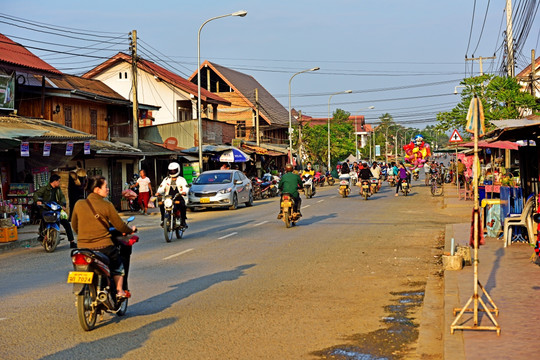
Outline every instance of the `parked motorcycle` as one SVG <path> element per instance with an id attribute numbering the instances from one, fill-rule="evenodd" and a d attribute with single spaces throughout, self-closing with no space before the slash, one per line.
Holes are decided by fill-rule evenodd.
<path id="1" fill-rule="evenodd" d="M 316 191 L 313 182 L 313 177 L 311 174 L 305 173 L 302 176 L 303 187 L 306 198 L 312 198 Z"/>
<path id="2" fill-rule="evenodd" d="M 129 183 L 125 183 L 126 189 L 121 192 L 122 196 L 127 200 L 129 208 L 130 211 L 135 212 L 141 211 L 140 210 L 140 205 L 137 199 L 138 197 L 138 193 L 130 188 L 131 184 Z"/>
<path id="3" fill-rule="evenodd" d="M 256 177 L 252 177 L 254 178 L 251 178 L 252 187 L 253 195 L 254 200 L 260 200 L 263 198 L 262 195 L 260 183 L 261 185 L 262 181 Z"/>
<path id="4" fill-rule="evenodd" d="M 116 298 L 116 287 L 113 279 L 110 273 L 108 257 L 98 251 L 83 248 L 71 250 L 71 255 L 74 271 L 69 272 L 67 283 L 73 283 L 73 292 L 76 297 L 76 304 L 79 323 L 86 332 L 94 329 L 98 315 L 106 312 L 111 313 L 116 313 L 119 317 L 126 314 L 128 303 L 128 298 Z M 133 234 L 124 236 L 112 227 L 110 230 L 113 241 L 120 248 L 120 255 L 124 263 L 125 272 L 123 289 L 127 291 L 127 278 L 129 267 L 129 258 L 131 254 L 131 246 L 139 240 L 138 236 Z M 133 216 L 128 219 L 128 223 L 134 220 Z"/>
<path id="5" fill-rule="evenodd" d="M 341 174 L 339 178 L 340 184 L 339 190 L 339 194 L 344 198 L 346 198 L 350 193 L 350 182 L 351 176 L 348 174 Z"/>
<path id="6" fill-rule="evenodd" d="M 326 180 L 329 186 L 333 186 L 335 184 L 335 180 L 331 174 L 330 171 L 327 171 L 326 174 Z"/>
<path id="7" fill-rule="evenodd" d="M 44 247 L 45 251 L 50 253 L 55 250 L 60 240 L 60 225 L 61 213 L 62 209 L 60 205 L 53 201 L 42 203 L 41 207 L 42 209 L 41 213 L 40 236 L 42 240 L 42 246 Z"/>
<path id="8" fill-rule="evenodd" d="M 260 185 L 261 192 L 262 198 L 268 198 L 277 196 L 279 192 L 278 186 L 278 182 L 271 174 L 267 173 L 263 177 L 259 185 Z"/>
<path id="9" fill-rule="evenodd" d="M 181 212 L 179 209 L 175 211 L 174 210 L 175 205 L 181 204 L 179 198 L 183 194 L 178 193 L 173 196 L 169 195 L 165 195 L 162 199 L 164 208 L 164 215 L 163 228 L 165 240 L 167 242 L 172 242 L 173 233 L 175 234 L 177 239 L 181 239 L 186 229 L 188 228 L 187 225 L 183 226 L 181 224 Z"/>
<path id="10" fill-rule="evenodd" d="M 292 226 L 296 225 L 296 223 L 300 218 L 297 214 L 293 212 L 295 201 L 293 196 L 287 193 L 283 193 L 281 199 L 281 210 L 280 217 L 284 222 L 286 227 L 289 228 Z"/>
<path id="11" fill-rule="evenodd" d="M 367 180 L 363 180 L 362 179 L 360 187 L 361 185 L 360 195 L 366 200 L 371 196 L 370 183 L 371 182 Z"/>

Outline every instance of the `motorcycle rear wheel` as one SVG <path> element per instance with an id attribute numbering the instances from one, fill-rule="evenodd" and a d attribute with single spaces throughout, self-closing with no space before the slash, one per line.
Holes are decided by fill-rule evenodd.
<path id="1" fill-rule="evenodd" d="M 45 235 L 43 241 L 43 246 L 46 252 L 51 253 L 52 251 L 53 253 L 56 248 L 58 244 L 59 240 L 59 233 L 56 229 L 52 228 L 49 228 L 45 230 Z"/>
<path id="2" fill-rule="evenodd" d="M 178 239 L 182 239 L 184 231 L 184 229 L 182 228 L 178 228 L 175 230 L 176 238 Z"/>
<path id="3" fill-rule="evenodd" d="M 333 179 L 329 180 L 327 180 L 327 182 L 329 186 L 333 186 L 335 182 L 335 180 Z"/>
<path id="4" fill-rule="evenodd" d="M 128 299 L 124 299 L 120 307 L 116 313 L 119 316 L 124 316 L 126 314 L 128 305 Z"/>
<path id="5" fill-rule="evenodd" d="M 368 200 L 368 194 L 369 193 L 365 192 L 363 194 L 364 199 L 367 200 Z"/>
<path id="6" fill-rule="evenodd" d="M 291 225 L 292 212 L 291 208 L 288 208 L 287 210 L 283 212 L 283 219 L 285 223 L 286 228 L 290 228 L 292 224 Z"/>
<path id="7" fill-rule="evenodd" d="M 97 317 L 97 311 L 93 311 L 92 307 L 92 303 L 96 300 L 97 294 L 96 289 L 94 284 L 90 284 L 83 287 L 82 293 L 78 295 L 76 300 L 77 308 L 78 319 L 81 326 L 85 331 L 90 331 L 94 329 Z"/>

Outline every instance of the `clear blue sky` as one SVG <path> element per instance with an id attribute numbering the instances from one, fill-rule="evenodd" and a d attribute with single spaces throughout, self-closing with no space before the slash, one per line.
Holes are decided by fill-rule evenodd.
<path id="1" fill-rule="evenodd" d="M 474 0 L 435 1 L 431 0 L 404 1 L 388 0 L 344 0 L 322 1 L 317 0 L 183 1 L 174 0 L 154 1 L 110 1 L 21 0 L 2 3 L 2 16 L 22 18 L 32 24 L 18 24 L 40 31 L 35 31 L 7 24 L 14 22 L 4 17 L 0 18 L 0 31 L 23 45 L 55 50 L 109 57 L 120 51 L 128 52 L 128 33 L 135 28 L 140 39 L 140 55 L 186 77 L 196 70 L 197 30 L 206 19 L 240 10 L 248 10 L 246 18 L 228 17 L 210 22 L 203 28 L 201 38 L 201 57 L 253 76 L 287 108 L 289 79 L 296 72 L 319 65 L 320 71 L 296 76 L 292 83 L 292 106 L 309 116 L 327 117 L 329 94 L 350 89 L 352 94 L 332 96 L 331 111 L 340 108 L 354 114 L 365 114 L 368 123 L 376 121 L 381 114 L 388 113 L 405 126 L 422 128 L 428 123 L 433 124 L 437 112 L 450 110 L 460 99 L 453 93 L 461 78 L 479 73 L 478 62 L 464 61 L 465 55 L 489 57 L 496 53 L 498 59 L 484 61 L 484 72 L 497 71 L 503 58 L 501 50 L 505 0 L 492 0 L 486 16 L 486 1 L 477 1 L 472 23 Z M 80 74 L 100 63 L 101 59 L 54 54 L 46 51 L 31 49 L 34 53 L 66 73 Z M 95 35 L 119 37 L 111 43 L 100 44 L 44 33 L 42 31 L 57 31 L 37 24 L 80 29 Z M 540 22 L 536 18 L 516 68 L 516 75 L 530 62 L 530 50 L 539 46 Z M 108 48 L 100 51 L 73 49 L 62 45 L 81 47 Z M 75 37 L 90 38 L 84 34 L 70 34 Z M 375 106 L 375 110 L 364 110 L 369 106 Z M 49 42 L 54 44 L 39 43 L 31 40 Z"/>

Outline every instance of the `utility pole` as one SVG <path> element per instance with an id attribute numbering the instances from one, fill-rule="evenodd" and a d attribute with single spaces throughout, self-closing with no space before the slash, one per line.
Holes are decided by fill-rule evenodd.
<path id="1" fill-rule="evenodd" d="M 479 61 L 480 71 L 480 76 L 484 75 L 483 74 L 483 60 L 488 59 L 496 59 L 496 57 L 494 56 L 490 57 L 486 57 L 470 58 L 468 58 L 464 59 L 467 61 L 472 61 L 477 60 Z M 456 88 L 456 92 L 457 94 L 457 90 Z"/>
<path id="2" fill-rule="evenodd" d="M 138 115 L 137 87 L 137 31 L 133 30 L 131 33 L 131 42 L 130 46 L 131 50 L 132 66 L 132 92 L 133 114 L 133 122 L 132 126 L 133 132 L 133 147 L 138 148 L 139 144 L 138 131 L 139 120 Z"/>
<path id="3" fill-rule="evenodd" d="M 256 142 L 256 146 L 260 146 L 259 121 L 259 105 L 258 88 L 255 88 L 255 100 L 256 104 L 255 119 Z"/>
<path id="4" fill-rule="evenodd" d="M 506 14 L 507 26 L 506 31 L 507 53 L 507 70 L 508 76 L 513 78 L 515 75 L 515 68 L 513 42 L 512 18 L 512 0 L 506 0 L 506 10 L 505 8 Z"/>
<path id="5" fill-rule="evenodd" d="M 531 51 L 531 70 L 529 75 L 530 79 L 530 89 L 531 95 L 535 96 L 535 89 L 534 82 L 540 78 L 538 77 L 536 77 L 535 58 L 535 51 L 533 48 Z"/>
<path id="6" fill-rule="evenodd" d="M 298 155 L 301 160 L 303 159 L 302 154 L 303 156 L 303 152 L 302 150 L 303 146 L 302 141 L 302 125 L 301 121 L 302 117 L 302 112 L 300 109 L 298 112 Z"/>

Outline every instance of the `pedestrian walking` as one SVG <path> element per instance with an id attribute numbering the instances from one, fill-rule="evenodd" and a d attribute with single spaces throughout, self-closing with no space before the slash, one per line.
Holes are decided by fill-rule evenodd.
<path id="1" fill-rule="evenodd" d="M 133 185 L 139 187 L 138 200 L 141 208 L 141 212 L 145 215 L 148 215 L 148 204 L 149 200 L 152 195 L 152 190 L 151 183 L 150 179 L 146 175 L 145 170 L 140 170 L 140 176 L 137 180 L 136 184 Z"/>

